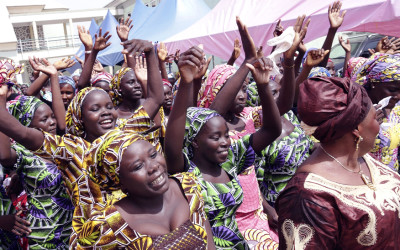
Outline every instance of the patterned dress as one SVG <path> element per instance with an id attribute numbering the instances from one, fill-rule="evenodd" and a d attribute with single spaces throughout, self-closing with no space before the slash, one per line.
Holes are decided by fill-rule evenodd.
<path id="1" fill-rule="evenodd" d="M 396 171 L 399 171 L 398 153 L 398 148 L 400 145 L 400 103 L 399 101 L 391 111 L 388 117 L 384 118 L 383 122 L 380 126 L 380 130 L 375 141 L 375 147 L 372 149 L 371 154 L 374 158 Z"/>
<path id="2" fill-rule="evenodd" d="M 215 244 L 218 249 L 248 249 L 249 247 L 240 232 L 236 220 L 236 212 L 243 200 L 243 192 L 236 175 L 254 164 L 255 153 L 250 144 L 250 135 L 246 135 L 240 140 L 231 145 L 227 159 L 221 166 L 227 173 L 232 181 L 225 183 L 212 183 L 204 180 L 199 168 L 193 162 L 189 160 L 188 156 L 184 153 L 185 165 L 185 170 L 193 173 L 199 180 L 205 203 L 205 209 L 210 222 Z"/>
<path id="3" fill-rule="evenodd" d="M 41 158 L 36 156 L 28 150 L 17 144 L 11 146 L 15 150 L 17 157 L 17 162 L 14 167 L 18 174 L 22 183 L 27 196 L 28 208 L 28 212 L 25 219 L 31 223 L 29 227 L 32 231 L 27 237 L 29 241 L 29 249 L 68 249 L 69 237 L 72 231 L 71 224 L 74 207 L 67 192 L 63 182 L 61 173 L 55 164 L 45 162 Z"/>
<path id="4" fill-rule="evenodd" d="M 0 249 L 22 249 L 20 243 L 18 242 L 19 238 L 18 236 L 12 233 L 5 230 L 0 229 Z M 14 214 L 16 213 L 15 207 L 12 204 L 12 202 L 10 198 L 6 195 L 6 191 L 3 186 L 0 186 L 0 216 Z"/>
<path id="5" fill-rule="evenodd" d="M 279 225 L 280 249 L 372 249 L 399 249 L 400 243 L 400 194 L 399 190 L 400 184 L 400 175 L 381 163 L 375 160 L 368 154 L 363 157 L 369 168 L 375 189 L 371 189 L 366 185 L 345 185 L 330 181 L 316 174 L 300 172 L 294 176 L 278 198 L 276 205 L 279 217 Z"/>
<path id="6" fill-rule="evenodd" d="M 205 229 L 206 217 L 204 210 L 204 203 L 201 194 L 199 185 L 193 174 L 187 173 L 180 173 L 171 177 L 177 179 L 181 185 L 183 193 L 188 201 L 190 209 L 190 219 L 168 234 L 155 236 L 142 234 L 129 227 L 127 223 L 122 217 L 114 205 L 111 204 L 103 209 L 95 212 L 89 220 L 85 222 L 78 234 L 78 249 L 90 249 L 102 247 L 104 249 L 166 249 L 207 249 L 207 234 Z"/>
<path id="7" fill-rule="evenodd" d="M 290 111 L 284 115 L 284 118 L 291 122 L 294 126 L 293 132 L 287 136 L 270 144 L 267 148 L 262 151 L 262 157 L 256 159 L 257 177 L 259 181 L 261 191 L 268 202 L 273 206 L 279 193 L 284 189 L 288 182 L 296 172 L 297 168 L 307 159 L 314 144 L 310 138 L 303 131 L 297 118 L 292 111 Z"/>

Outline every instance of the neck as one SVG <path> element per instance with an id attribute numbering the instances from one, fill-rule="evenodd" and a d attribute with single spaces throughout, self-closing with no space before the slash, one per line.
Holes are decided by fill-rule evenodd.
<path id="1" fill-rule="evenodd" d="M 165 116 L 169 116 L 171 111 L 171 109 L 169 108 L 165 108 L 163 109 L 164 111 Z"/>
<path id="2" fill-rule="evenodd" d="M 138 197 L 128 196 L 125 198 L 127 203 L 139 213 L 147 213 L 154 214 L 158 213 L 163 210 L 164 204 L 164 198 L 169 196 L 169 188 L 164 194 L 153 197 Z"/>
<path id="3" fill-rule="evenodd" d="M 205 157 L 197 156 L 195 153 L 191 161 L 199 168 L 202 173 L 206 173 L 212 176 L 216 177 L 220 175 L 222 171 L 222 169 L 217 163 L 209 161 Z"/>
<path id="4" fill-rule="evenodd" d="M 236 115 L 233 113 L 229 111 L 224 115 L 224 119 L 229 123 L 233 123 L 236 118 Z"/>
<path id="5" fill-rule="evenodd" d="M 136 99 L 138 100 L 126 100 L 122 101 L 122 102 L 118 107 L 121 111 L 134 113 L 136 111 L 140 104 L 140 99 Z"/>
<path id="6" fill-rule="evenodd" d="M 348 147 L 343 147 L 344 144 L 341 146 L 337 145 L 337 143 L 328 143 L 330 144 L 321 143 L 321 147 L 324 147 L 318 150 L 322 151 L 318 153 L 323 154 L 329 159 L 334 160 L 327 154 L 329 154 L 337 160 L 342 164 L 348 169 L 354 171 L 358 171 L 360 170 L 358 150 L 355 150 L 355 146 L 353 146 L 354 143 L 349 144 L 352 145 L 354 149 L 352 149 Z"/>

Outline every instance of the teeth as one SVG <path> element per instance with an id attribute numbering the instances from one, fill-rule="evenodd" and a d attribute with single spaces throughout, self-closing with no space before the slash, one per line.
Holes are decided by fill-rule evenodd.
<path id="1" fill-rule="evenodd" d="M 112 120 L 110 119 L 108 119 L 103 121 L 99 124 L 107 124 L 112 122 Z"/>
<path id="2" fill-rule="evenodd" d="M 162 182 L 164 178 L 163 174 L 162 176 L 161 174 L 158 178 L 150 183 L 152 185 L 156 185 Z"/>

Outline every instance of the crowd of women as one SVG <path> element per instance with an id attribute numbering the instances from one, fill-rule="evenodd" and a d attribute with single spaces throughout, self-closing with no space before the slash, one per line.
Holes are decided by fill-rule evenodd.
<path id="1" fill-rule="evenodd" d="M 400 182 L 398 156 L 400 134 L 400 39 L 383 37 L 369 58 L 351 58 L 351 46 L 348 40 L 338 38 L 346 54 L 344 76 L 336 76 L 329 52 L 336 32 L 346 18 L 339 1 L 329 6 L 328 15 L 330 26 L 322 49 L 308 49 L 302 44 L 311 20 L 299 15 L 293 26 L 285 29 L 278 21 L 274 33 L 276 44 L 271 57 L 264 55 L 262 46 L 257 48 L 246 26 L 237 16 L 236 21 L 241 38 L 234 41 L 232 54 L 227 63 L 208 70 L 211 58 L 206 59 L 202 44 L 170 56 L 163 42 L 157 46 L 148 41 L 127 38 L 133 22 L 129 19 L 120 21 L 117 32 L 123 46 L 124 62 L 115 75 L 108 74 L 96 59 L 99 52 L 110 46 L 108 31 L 99 30 L 93 39 L 85 28 L 79 26 L 79 36 L 85 48 L 85 60 L 79 60 L 83 68 L 80 75 L 64 76 L 61 72 L 75 63 L 72 59 L 64 59 L 52 64 L 43 58 L 31 58 L 32 82 L 28 87 L 16 84 L 16 74 L 22 73 L 23 67 L 10 60 L 0 60 L 0 161 L 4 175 L 0 191 L 0 249 L 314 249 L 400 249 Z M 165 63 L 173 58 L 179 69 L 176 79 L 168 78 Z M 237 68 L 233 65 L 242 52 L 245 59 Z"/>

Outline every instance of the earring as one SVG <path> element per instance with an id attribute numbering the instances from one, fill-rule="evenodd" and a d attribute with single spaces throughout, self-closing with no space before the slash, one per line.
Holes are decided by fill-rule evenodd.
<path id="1" fill-rule="evenodd" d="M 375 87 L 375 85 L 373 83 L 372 86 L 373 90 Z"/>
<path id="2" fill-rule="evenodd" d="M 363 141 L 363 137 L 361 136 L 360 136 L 355 139 L 356 145 L 356 150 L 360 149 L 359 148 L 360 141 L 361 142 Z"/>

